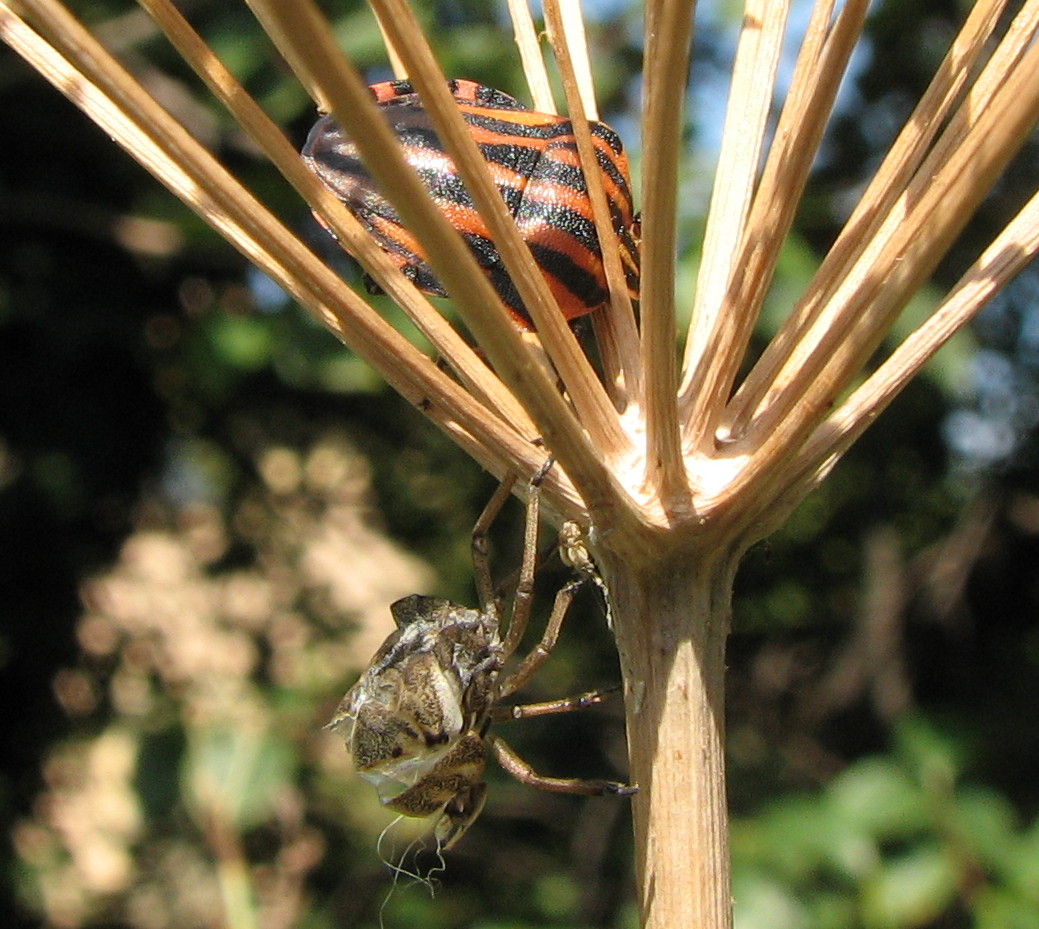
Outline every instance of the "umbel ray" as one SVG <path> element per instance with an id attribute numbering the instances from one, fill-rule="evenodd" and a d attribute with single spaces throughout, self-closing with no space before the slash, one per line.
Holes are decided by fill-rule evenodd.
<path id="1" fill-rule="evenodd" d="M 551 463 L 550 459 L 529 484 L 522 561 L 507 623 L 503 630 L 504 605 L 495 593 L 489 561 L 488 531 L 510 494 L 515 479 L 505 478 L 472 529 L 472 555 L 480 608 L 468 608 L 440 598 L 412 594 L 390 605 L 397 629 L 386 639 L 354 687 L 345 695 L 328 727 L 344 737 L 358 773 L 375 786 L 382 804 L 402 814 L 419 818 L 438 814 L 433 833 L 441 850 L 453 846 L 483 810 L 487 787 L 483 780 L 488 751 L 505 770 L 523 783 L 554 792 L 589 795 L 631 795 L 638 788 L 614 781 L 548 777 L 538 774 L 497 735 L 489 731 L 493 722 L 569 711 L 595 705 L 604 698 L 598 692 L 545 703 L 503 706 L 498 702 L 521 688 L 550 656 L 568 608 L 586 575 L 567 582 L 557 593 L 542 638 L 508 675 L 502 671 L 521 643 L 530 616 L 537 559 L 540 483 Z"/>

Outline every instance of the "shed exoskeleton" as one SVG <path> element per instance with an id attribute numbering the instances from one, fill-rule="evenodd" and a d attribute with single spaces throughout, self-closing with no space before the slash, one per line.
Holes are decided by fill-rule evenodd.
<path id="1" fill-rule="evenodd" d="M 433 828 L 439 848 L 450 849 L 482 811 L 486 797 L 484 774 L 488 750 L 505 770 L 524 783 L 551 791 L 590 795 L 631 795 L 637 788 L 615 781 L 544 777 L 532 770 L 501 738 L 489 731 L 493 721 L 562 712 L 594 705 L 604 698 L 599 692 L 533 705 L 502 706 L 498 702 L 523 686 L 550 655 L 570 603 L 585 577 L 570 581 L 557 594 L 542 638 L 511 672 L 503 676 L 505 664 L 518 648 L 529 620 L 537 555 L 538 488 L 547 466 L 529 483 L 523 560 L 504 638 L 502 634 L 502 604 L 494 593 L 488 557 L 487 530 L 511 493 L 513 479 L 503 482 L 474 527 L 472 548 L 476 584 L 482 605 L 476 610 L 439 598 L 411 594 L 390 606 L 397 628 L 386 640 L 352 689 L 344 697 L 328 727 L 343 735 L 359 774 L 375 786 L 382 804 L 404 815 L 418 817 L 440 814 Z"/>

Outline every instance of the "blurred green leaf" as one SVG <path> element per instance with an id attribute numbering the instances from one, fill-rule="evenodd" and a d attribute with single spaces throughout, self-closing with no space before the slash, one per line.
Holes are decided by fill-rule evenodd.
<path id="1" fill-rule="evenodd" d="M 807 924 L 807 912 L 792 893 L 788 886 L 764 874 L 740 870 L 733 874 L 734 929 L 800 929 Z"/>
<path id="2" fill-rule="evenodd" d="M 864 924 L 869 929 L 899 929 L 923 926 L 940 915 L 951 901 L 956 890 L 957 869 L 947 854 L 939 848 L 922 846 L 905 855 L 884 862 L 874 875 L 864 882 L 862 891 Z"/>
<path id="3" fill-rule="evenodd" d="M 279 792 L 293 779 L 296 760 L 291 746 L 274 731 L 265 730 L 253 724 L 227 725 L 215 721 L 189 732 L 182 771 L 186 787 L 185 799 L 199 822 L 205 827 L 215 817 L 242 831 L 255 827 L 271 817 L 275 813 Z"/>
<path id="4" fill-rule="evenodd" d="M 864 834 L 877 841 L 891 837 L 905 837 L 918 832 L 928 824 L 929 816 L 919 787 L 896 761 L 881 756 L 859 761 L 836 777 L 827 790 L 829 805 L 835 819 L 850 831 Z"/>

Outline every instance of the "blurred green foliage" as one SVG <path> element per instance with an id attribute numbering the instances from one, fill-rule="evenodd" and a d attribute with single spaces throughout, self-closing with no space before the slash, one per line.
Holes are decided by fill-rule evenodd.
<path id="1" fill-rule="evenodd" d="M 771 925 L 778 929 L 807 925 L 822 927 L 893 927 L 944 924 L 955 917 L 977 926 L 1031 926 L 1039 909 L 1039 845 L 1039 823 L 1024 827 L 1005 796 L 981 786 L 963 784 L 963 741 L 917 716 L 905 716 L 894 728 L 891 752 L 857 759 L 811 796 L 787 796 L 771 802 L 756 816 L 733 825 L 736 896 L 743 901 L 740 925 Z"/>
<path id="2" fill-rule="evenodd" d="M 537 794 L 493 772 L 488 810 L 444 864 L 410 843 L 422 831 L 395 825 L 348 768 L 343 747 L 319 729 L 386 629 L 390 600 L 416 589 L 472 603 L 467 534 L 494 483 L 263 279 L 5 49 L 0 54 L 0 114 L 8 131 L 0 155 L 0 683 L 4 756 L 0 802 L 10 839 L 1 864 L 12 925 L 156 927 L 230 926 L 635 927 L 628 818 L 623 802 Z M 940 425 L 959 397 L 970 345 L 965 342 L 894 405 L 779 535 L 750 553 L 739 579 L 730 661 L 730 784 L 739 929 L 1029 929 L 1039 924 L 1039 587 L 1039 510 L 1034 459 L 1018 455 L 998 473 L 951 471 Z M 860 186 L 937 63 L 964 5 L 881 3 L 871 23 L 871 41 L 837 119 L 762 320 L 762 340 L 775 327 L 835 232 L 849 195 Z M 86 11 L 144 77 L 167 72 L 166 101 L 257 193 L 357 285 L 359 276 L 136 10 L 98 1 Z M 190 18 L 294 139 L 301 142 L 315 114 L 243 7 L 196 0 Z M 500 4 L 442 0 L 419 4 L 446 71 L 517 92 L 523 81 Z M 625 765 L 620 707 L 509 726 L 508 740 L 546 774 L 621 774 Z M 632 4 L 588 2 L 600 99 L 638 161 L 638 13 Z M 619 676 L 598 600 L 584 593 L 555 655 L 524 696 L 541 699 L 613 684 Z M 686 251 L 702 230 L 718 105 L 692 112 L 681 227 Z M 703 13 L 690 99 L 718 98 L 739 10 L 722 4 Z M 377 30 L 361 2 L 329 4 L 342 44 L 375 81 L 388 77 Z M 940 294 L 1022 193 L 1011 182 L 998 189 L 934 282 Z M 519 508 L 495 526 L 495 560 L 503 575 L 518 561 Z M 688 306 L 696 255 L 683 255 L 680 304 Z M 547 600 L 566 572 L 546 567 L 539 588 Z M 1036 171 L 1034 148 L 1022 156 L 1013 177 Z"/>

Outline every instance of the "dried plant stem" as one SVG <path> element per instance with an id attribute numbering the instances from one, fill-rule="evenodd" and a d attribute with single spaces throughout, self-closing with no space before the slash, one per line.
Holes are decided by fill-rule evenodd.
<path id="1" fill-rule="evenodd" d="M 675 349 L 677 337 L 674 288 L 676 260 L 678 166 L 684 109 L 674 93 L 674 76 L 687 74 L 690 60 L 695 2 L 655 0 L 646 4 L 646 37 L 643 116 L 641 286 L 641 364 L 643 375 L 646 434 L 647 482 L 652 486 L 668 511 L 689 512 L 690 495 L 680 440 L 677 404 L 678 366 Z"/>
<path id="2" fill-rule="evenodd" d="M 565 64 L 560 62 L 565 69 L 564 82 L 573 82 L 572 89 L 580 100 L 584 118 L 595 121 L 599 117 L 587 40 L 580 0 L 549 0 L 543 3 L 547 30 L 554 49 L 564 49 Z M 570 89 L 566 95 L 572 116 L 576 116 Z"/>
<path id="3" fill-rule="evenodd" d="M 731 267 L 728 286 L 704 349 L 694 354 L 692 340 L 687 346 L 687 358 L 681 399 L 687 448 L 704 448 L 712 443 L 772 279 L 784 241 L 790 229 L 842 77 L 864 22 L 869 0 L 850 0 L 831 23 L 832 3 L 817 3 L 808 25 L 790 87 L 756 191 L 739 248 Z"/>
<path id="4" fill-rule="evenodd" d="M 553 299 L 545 279 L 537 267 L 489 173 L 484 159 L 470 133 L 445 83 L 432 51 L 424 40 L 415 41 L 422 33 L 407 0 L 372 0 L 396 43 L 443 143 L 452 156 L 534 323 L 546 351 L 554 364 L 591 439 L 600 453 L 611 459 L 624 452 L 630 444 L 620 425 L 608 396 Z M 467 322 L 479 339 L 478 321 L 468 318 Z M 493 361 L 497 362 L 488 345 L 484 345 Z"/>
<path id="5" fill-rule="evenodd" d="M 395 78 L 399 80 L 408 78 L 407 68 L 394 43 L 391 35 L 376 9 L 374 13 L 387 53 Z"/>
<path id="6" fill-rule="evenodd" d="M 719 332 L 730 332 L 734 327 L 726 311 L 748 316 L 751 308 L 730 306 L 723 299 L 734 271 L 734 264 L 752 202 L 790 2 L 750 0 L 746 7 L 732 77 L 724 132 L 708 217 L 694 305 L 685 350 L 685 377 L 696 374 L 692 379 L 697 387 L 683 391 L 689 410 L 690 447 L 698 448 L 704 439 L 704 425 L 718 406 L 718 393 L 707 374 L 722 371 L 728 362 L 710 349 Z M 745 320 L 739 329 L 750 328 Z"/>
<path id="7" fill-rule="evenodd" d="M 608 249 L 604 253 L 610 296 L 609 313 L 595 313 L 593 320 L 603 371 L 604 386 L 620 412 L 628 406 L 632 394 L 639 395 L 638 337 L 633 314 L 618 256 Z M 535 108 L 546 113 L 557 113 L 538 34 L 528 0 L 508 0 L 508 6 L 524 71 Z M 557 1 L 545 6 L 546 17 L 550 22 L 555 55 L 561 69 L 572 115 L 576 120 L 583 101 L 585 115 L 591 117 L 596 113 L 593 87 L 581 20 L 572 18 L 567 22 L 580 31 L 581 46 L 584 51 L 579 60 L 588 78 L 580 83 L 576 77 L 576 64 L 571 56 L 567 30 L 558 23 L 555 31 L 551 28 L 551 18 L 557 10 Z M 613 234 L 612 227 L 606 220 L 610 212 L 604 208 L 604 195 L 598 171 L 585 172 L 595 206 L 594 215 L 599 241 L 609 241 Z M 590 139 L 578 124 L 576 129 L 581 138 L 581 164 L 589 164 L 588 155 Z M 582 97 L 581 88 L 588 88 L 588 98 Z M 572 102 L 576 95 L 578 104 Z"/>
<path id="8" fill-rule="evenodd" d="M 348 246 L 351 253 L 363 257 L 366 269 L 412 320 L 442 358 L 446 359 L 465 386 L 506 422 L 513 423 L 521 434 L 534 438 L 538 434 L 526 412 L 482 360 L 379 247 L 352 214 L 302 162 L 296 149 L 195 32 L 169 0 L 140 0 L 184 58 L 289 182 L 321 214 L 340 242 Z"/>
<path id="9" fill-rule="evenodd" d="M 508 8 L 513 25 L 516 42 L 528 87 L 531 93 L 534 107 L 541 112 L 556 114 L 557 110 L 535 25 L 527 0 L 508 0 Z"/>
<path id="10" fill-rule="evenodd" d="M 865 267 L 868 248 L 877 254 L 887 237 L 880 234 L 885 221 L 892 230 L 904 221 L 905 203 L 914 200 L 919 189 L 928 187 L 932 176 L 988 105 L 989 98 L 1035 31 L 1039 3 L 1022 9 L 1015 24 L 992 57 L 986 70 L 993 77 L 984 81 L 984 74 L 937 145 L 934 141 L 953 105 L 961 100 L 962 85 L 983 52 L 1004 5 L 1003 1 L 978 3 L 936 75 L 835 244 L 822 263 L 808 291 L 741 386 L 727 411 L 728 431 L 734 437 L 746 431 L 752 418 L 770 405 L 786 376 L 809 377 L 807 355 L 823 356 L 818 333 L 837 332 L 832 319 L 826 316 L 827 307 L 834 313 L 842 304 L 832 299 L 840 285 L 852 290 L 862 279 L 853 270 L 857 261 Z M 854 319 L 855 310 L 844 309 L 846 318 Z"/>
<path id="11" fill-rule="evenodd" d="M 620 515 L 627 508 L 618 502 L 625 494 L 603 463 L 603 451 L 589 441 L 597 439 L 607 448 L 619 434 L 616 417 L 602 388 L 558 312 L 553 314 L 580 357 L 573 369 L 588 369 L 588 378 L 578 372 L 574 378 L 594 381 L 605 408 L 589 394 L 583 395 L 596 412 L 591 425 L 581 423 L 517 333 L 486 276 L 480 271 L 466 245 L 427 194 L 413 169 L 405 163 L 396 139 L 379 113 L 361 77 L 342 56 L 322 16 L 310 2 L 278 0 L 254 0 L 251 4 L 296 71 L 306 74 L 311 84 L 319 74 L 336 116 L 357 142 L 366 163 L 407 224 L 422 240 L 436 271 L 454 297 L 470 328 L 503 379 L 521 399 L 571 480 L 577 484 L 586 502 L 591 500 Z M 467 181 L 479 174 L 490 184 L 485 165 L 471 140 L 441 74 L 430 56 L 418 55 L 414 34 L 402 33 L 392 36 L 400 49 L 407 49 L 409 74 L 421 90 L 428 111 L 448 147 L 463 135 L 465 144 L 452 152 Z M 402 29 L 413 20 L 394 6 L 383 9 L 388 28 Z M 492 199 L 502 211 L 505 205 L 491 183 Z M 539 289 L 548 286 L 535 268 Z M 528 261 L 533 261 L 523 242 L 519 245 Z M 568 370 L 554 357 L 564 379 Z M 536 321 L 539 312 L 527 302 Z M 507 250 L 502 240 L 495 240 L 503 252 Z M 519 236 L 510 218 L 512 236 Z"/>
<path id="12" fill-rule="evenodd" d="M 0 36 L 173 191 L 314 314 L 316 318 L 365 358 L 409 401 L 423 406 L 434 420 L 494 473 L 504 473 L 513 453 L 526 460 L 532 473 L 543 463 L 544 452 L 488 411 L 375 313 L 219 165 L 111 57 L 66 11 L 49 0 L 20 4 L 41 31 L 29 27 L 8 4 L 0 5 Z M 576 511 L 580 500 L 560 474 L 551 474 L 546 483 L 563 491 L 558 504 L 564 510 L 568 495 Z M 54 36 L 55 46 L 45 41 L 40 32 Z"/>
<path id="13" fill-rule="evenodd" d="M 854 269 L 837 288 L 828 308 L 815 324 L 813 337 L 784 369 L 769 395 L 769 405 L 754 421 L 743 442 L 734 444 L 734 454 L 753 448 L 752 460 L 726 490 L 736 494 L 751 483 L 764 492 L 784 479 L 782 463 L 825 415 L 879 342 L 910 295 L 931 270 L 1039 117 L 1039 88 L 1033 78 L 1039 65 L 1039 46 L 1033 45 L 991 98 L 962 142 L 942 165 L 930 169 L 928 160 L 903 200 L 904 207 L 892 213 Z M 799 416 L 788 415 L 796 404 Z"/>
<path id="14" fill-rule="evenodd" d="M 561 74 L 585 180 L 588 187 L 597 237 L 600 243 L 607 243 L 602 249 L 603 261 L 610 297 L 609 310 L 596 328 L 603 338 L 601 349 L 608 384 L 615 403 L 622 408 L 641 393 L 638 332 L 620 256 L 620 251 L 588 121 L 598 117 L 592 98 L 590 109 L 588 97 L 591 92 L 591 79 L 587 48 L 580 19 L 564 13 L 574 5 L 562 8 L 558 0 L 546 0 L 544 6 L 547 29 Z M 575 41 L 579 52 L 575 57 L 572 45 Z"/>
<path id="15" fill-rule="evenodd" d="M 800 481 L 795 483 L 798 500 L 823 479 L 830 463 L 842 455 L 945 343 L 975 317 L 991 298 L 1028 264 L 1039 249 L 1039 197 L 1037 193 L 1024 207 L 968 271 L 931 317 L 906 339 L 876 371 L 865 380 L 807 441 L 798 456 L 796 466 Z"/>
<path id="16" fill-rule="evenodd" d="M 679 927 L 730 929 L 732 914 L 724 751 L 724 693 L 725 643 L 729 627 L 734 560 L 726 556 L 726 549 L 698 545 L 695 551 L 672 551 L 666 560 L 640 571 L 603 553 L 601 566 L 611 593 L 625 690 L 630 776 L 640 789 L 633 802 L 638 888 L 642 929 L 673 929 Z"/>

